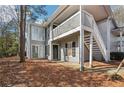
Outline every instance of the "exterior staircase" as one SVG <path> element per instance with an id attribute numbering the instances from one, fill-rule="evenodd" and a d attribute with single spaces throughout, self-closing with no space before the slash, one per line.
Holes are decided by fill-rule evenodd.
<path id="1" fill-rule="evenodd" d="M 106 61 L 108 61 L 107 52 L 107 50 L 102 37 L 97 25 L 95 20 L 93 16 L 91 15 L 90 14 L 90 18 L 87 19 L 90 20 L 90 21 L 92 25 L 91 29 L 92 29 L 93 38 L 92 42 L 93 40 L 92 52 L 93 50 L 93 58 L 98 59 L 100 58 L 101 60 L 101 58 L 105 60 Z M 86 46 L 88 49 L 89 51 L 90 47 L 90 36 L 91 32 L 87 33 L 89 34 L 84 35 L 84 42 Z"/>
<path id="2" fill-rule="evenodd" d="M 100 58 L 100 61 L 102 57 L 103 59 L 103 57 L 100 50 L 98 45 L 94 37 L 93 38 L 93 47 L 92 45 L 93 57 L 94 59 L 99 60 Z M 90 33 L 86 35 L 84 35 L 84 39 L 85 45 L 89 50 L 90 47 Z"/>

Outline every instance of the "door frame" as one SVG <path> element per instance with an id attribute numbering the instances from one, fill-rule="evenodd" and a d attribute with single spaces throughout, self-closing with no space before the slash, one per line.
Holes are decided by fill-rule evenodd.
<path id="1" fill-rule="evenodd" d="M 32 46 L 37 46 L 38 48 L 38 52 L 39 50 L 39 46 L 41 45 L 35 44 L 31 44 L 31 58 L 33 58 L 33 54 L 32 49 L 33 51 Z M 38 53 L 38 59 L 39 57 L 39 51 Z"/>
<path id="2" fill-rule="evenodd" d="M 54 57 L 53 57 L 53 60 L 59 60 L 60 57 L 59 57 L 60 55 L 59 55 L 59 44 L 52 44 L 52 49 L 54 45 L 58 46 L 58 56 L 57 59 L 54 59 Z M 54 50 L 52 54 L 54 53 Z M 54 56 L 54 55 L 53 55 Z"/>

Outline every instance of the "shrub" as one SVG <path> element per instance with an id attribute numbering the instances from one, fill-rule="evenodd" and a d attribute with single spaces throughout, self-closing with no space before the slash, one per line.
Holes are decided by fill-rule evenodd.
<path id="1" fill-rule="evenodd" d="M 123 77 L 118 74 L 114 74 L 110 76 L 110 80 L 114 80 L 112 81 L 117 80 L 123 80 Z"/>
<path id="2" fill-rule="evenodd" d="M 110 59 L 113 60 L 122 60 L 124 57 L 124 52 L 111 52 L 110 55 Z"/>

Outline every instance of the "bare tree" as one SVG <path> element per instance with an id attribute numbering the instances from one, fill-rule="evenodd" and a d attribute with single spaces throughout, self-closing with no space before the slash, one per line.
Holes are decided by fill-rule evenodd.
<path id="1" fill-rule="evenodd" d="M 26 25 L 25 27 L 26 23 L 26 5 L 21 5 L 20 8 L 20 62 L 25 62 L 25 29 Z"/>
<path id="2" fill-rule="evenodd" d="M 120 27 L 124 26 L 124 6 L 122 5 L 120 6 L 119 6 L 115 9 L 113 11 L 114 16 L 115 20 L 116 21 L 118 26 Z"/>
<path id="3" fill-rule="evenodd" d="M 25 62 L 25 35 L 26 21 L 26 16 L 28 15 L 25 15 L 29 12 L 30 12 L 30 16 L 29 14 L 28 17 L 29 18 L 32 20 L 32 19 L 36 21 L 41 15 L 47 15 L 47 13 L 44 7 L 46 6 L 40 5 L 42 6 L 38 6 L 26 5 L 28 6 L 24 5 L 21 5 L 20 8 L 20 62 Z"/>

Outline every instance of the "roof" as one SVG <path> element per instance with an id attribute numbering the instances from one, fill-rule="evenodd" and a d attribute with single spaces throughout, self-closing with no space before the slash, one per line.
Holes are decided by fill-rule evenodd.
<path id="1" fill-rule="evenodd" d="M 85 5 L 85 10 L 89 12 L 94 14 L 94 18 L 98 21 L 102 20 L 100 19 L 105 19 L 106 18 L 107 20 L 108 17 L 113 15 L 113 13 L 110 7 L 111 6 L 105 5 Z M 57 10 L 53 13 L 53 15 L 48 18 L 47 22 L 44 22 L 43 26 L 47 26 L 54 20 L 58 17 L 66 10 L 68 9 L 66 8 L 68 8 L 73 5 L 60 5 Z M 113 17 L 112 20 L 112 21 L 115 27 L 117 28 L 116 22 L 115 21 Z"/>

